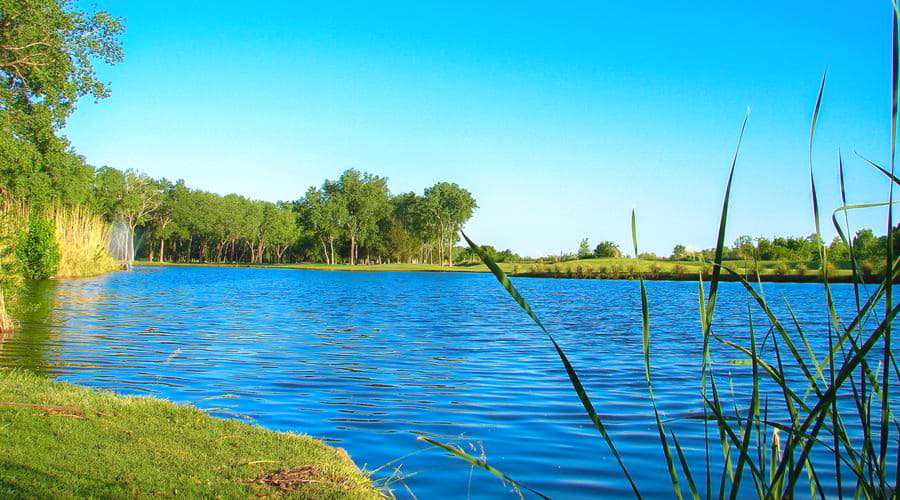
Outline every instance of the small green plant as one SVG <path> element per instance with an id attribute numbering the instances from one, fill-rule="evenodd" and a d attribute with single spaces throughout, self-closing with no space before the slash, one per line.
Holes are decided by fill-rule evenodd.
<path id="1" fill-rule="evenodd" d="M 516 275 L 520 273 L 520 268 L 519 264 L 514 264 L 511 271 L 513 275 Z"/>
<path id="2" fill-rule="evenodd" d="M 578 278 L 583 278 L 584 276 L 584 269 L 582 265 L 578 263 L 575 268 L 575 273 Z"/>
<path id="3" fill-rule="evenodd" d="M 649 269 L 649 275 L 652 277 L 658 277 L 662 270 L 662 266 L 658 262 L 654 262 L 650 264 Z"/>
<path id="4" fill-rule="evenodd" d="M 775 274 L 782 277 L 788 275 L 789 269 L 787 263 L 783 262 L 779 262 L 775 264 L 775 265 L 773 270 Z"/>
<path id="5" fill-rule="evenodd" d="M 686 273 L 686 268 L 687 267 L 682 264 L 677 264 L 672 268 L 672 272 L 677 275 L 682 275 Z"/>
<path id="6" fill-rule="evenodd" d="M 877 272 L 876 266 L 873 262 L 869 261 L 863 261 L 860 265 L 860 269 L 862 273 L 865 277 L 872 277 L 876 276 Z"/>
<path id="7" fill-rule="evenodd" d="M 804 263 L 798 263 L 796 267 L 796 271 L 799 276 L 803 276 L 807 274 L 808 270 L 808 266 Z"/>
<path id="8" fill-rule="evenodd" d="M 611 273 L 613 277 L 618 277 L 622 272 L 622 266 L 617 263 L 613 263 L 611 267 Z"/>
<path id="9" fill-rule="evenodd" d="M 609 268 L 604 265 L 600 265 L 597 270 L 599 275 L 604 276 L 606 276 L 609 272 Z"/>
<path id="10" fill-rule="evenodd" d="M 48 219 L 33 217 L 30 221 L 26 230 L 19 236 L 16 246 L 16 254 L 22 274 L 26 279 L 47 279 L 56 273 L 60 259 L 59 245 L 56 240 L 52 223 Z"/>

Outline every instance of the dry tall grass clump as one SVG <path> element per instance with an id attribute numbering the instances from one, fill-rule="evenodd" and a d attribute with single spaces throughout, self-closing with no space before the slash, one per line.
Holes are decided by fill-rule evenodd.
<path id="1" fill-rule="evenodd" d="M 107 251 L 111 235 L 111 226 L 99 216 L 80 206 L 66 208 L 58 207 L 46 210 L 44 216 L 54 224 L 56 237 L 59 247 L 61 256 L 56 276 L 62 278 L 92 276 L 115 270 L 120 266 Z"/>

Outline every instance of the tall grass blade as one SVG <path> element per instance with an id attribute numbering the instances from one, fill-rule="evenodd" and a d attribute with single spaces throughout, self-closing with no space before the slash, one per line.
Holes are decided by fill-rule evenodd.
<path id="1" fill-rule="evenodd" d="M 721 214 L 714 261 L 716 265 L 713 267 L 708 298 L 706 315 L 707 329 L 711 325 L 721 271 L 718 266 L 722 262 L 725 245 L 725 238 L 727 217 L 731 188 L 737 160 L 745 129 L 750 113 L 749 107 L 742 123 L 737 144 L 731 165 L 725 192 Z"/>
<path id="2" fill-rule="evenodd" d="M 748 453 L 753 429 L 753 419 L 758 417 L 757 413 L 759 404 L 759 375 L 758 370 L 759 366 L 758 361 L 755 336 L 752 315 L 748 303 L 748 319 L 749 323 L 752 357 L 752 374 L 753 386 L 751 400 L 751 405 L 747 415 L 747 424 L 744 429 L 744 433 L 739 446 L 739 457 L 733 482 L 729 498 L 733 500 L 737 498 L 739 493 L 742 473 L 745 465 L 748 461 L 752 463 Z M 759 477 L 764 477 L 761 473 Z"/>
<path id="3" fill-rule="evenodd" d="M 892 341 L 891 336 L 891 323 L 887 322 L 884 334 L 882 393 L 879 460 L 882 468 L 881 475 L 882 491 L 885 491 L 885 486 L 887 465 L 886 461 L 889 437 L 890 366 Z M 890 174 L 893 179 L 895 172 L 895 164 L 898 117 L 898 102 L 900 102 L 900 31 L 898 31 L 898 13 L 895 9 L 892 15 L 892 52 L 891 137 Z M 886 262 L 886 274 L 890 275 L 894 265 L 893 240 L 893 201 L 894 183 L 890 182 L 887 215 Z M 885 313 L 888 313 L 893 305 L 893 279 L 886 284 L 885 303 Z"/>
<path id="4" fill-rule="evenodd" d="M 642 498 L 640 493 L 602 421 L 596 411 L 576 372 L 564 352 L 511 282 L 507 276 L 484 250 L 470 239 L 464 232 L 460 231 L 470 248 L 477 254 L 508 293 L 543 332 L 551 342 L 564 366 L 571 383 L 589 416 L 612 452 L 620 468 L 626 477 L 633 491 L 638 498 Z"/>
<path id="5" fill-rule="evenodd" d="M 416 439 L 424 441 L 436 447 L 440 448 L 457 457 L 462 459 L 476 467 L 480 468 L 494 475 L 513 487 L 521 499 L 522 496 L 520 488 L 528 491 L 543 499 L 550 500 L 548 497 L 533 489 L 520 483 L 494 467 L 490 465 L 484 460 L 471 456 L 460 448 L 442 443 L 424 436 L 420 436 Z"/>
<path id="6" fill-rule="evenodd" d="M 639 274 L 642 311 L 642 341 L 644 360 L 645 375 L 656 424 L 675 496 L 680 500 L 682 495 L 674 462 L 663 425 L 659 415 L 652 384 L 650 362 L 650 331 L 649 306 L 644 279 L 642 273 Z M 635 256 L 639 255 L 636 232 L 636 213 L 632 210 L 631 219 L 632 239 L 634 247 Z"/>

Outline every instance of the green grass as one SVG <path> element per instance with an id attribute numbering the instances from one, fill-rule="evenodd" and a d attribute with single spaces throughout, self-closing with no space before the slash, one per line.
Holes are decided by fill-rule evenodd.
<path id="1" fill-rule="evenodd" d="M 711 268 L 710 264 L 697 261 L 676 261 L 618 258 L 590 258 L 555 263 L 547 260 L 539 264 L 532 262 L 506 262 L 497 264 L 505 273 L 516 276 L 625 279 L 638 277 L 642 273 L 645 280 L 666 279 L 696 279 L 701 268 L 707 276 Z M 367 272 L 468 272 L 489 273 L 488 267 L 482 263 L 462 263 L 450 267 L 433 264 L 408 264 L 402 263 L 352 266 L 344 264 L 335 265 L 311 263 L 283 264 L 258 264 L 184 263 L 163 263 L 140 261 L 136 265 L 153 266 L 248 267 Z M 818 263 L 794 261 L 760 261 L 758 265 L 761 281 L 816 281 L 818 274 Z M 835 272 L 829 276 L 832 281 L 849 281 L 852 277 L 852 264 L 848 262 L 831 262 L 835 267 Z M 731 269 L 750 277 L 752 282 L 756 280 L 754 261 L 725 261 Z M 776 271 L 780 263 L 786 265 L 788 272 L 782 276 Z M 801 264 L 806 268 L 805 273 L 797 271 Z M 659 274 L 653 272 L 654 266 L 658 266 Z M 580 265 L 583 272 L 577 273 Z M 722 280 L 731 280 L 728 276 Z"/>
<path id="2" fill-rule="evenodd" d="M 0 498 L 106 497 L 111 498 L 180 495 L 190 498 L 208 497 L 239 498 L 280 495 L 308 498 L 380 498 L 380 494 L 344 451 L 307 436 L 269 431 L 237 421 L 212 418 L 194 408 L 147 397 L 122 397 L 109 392 L 87 390 L 20 371 L 0 371 Z M 278 469 L 313 466 L 310 481 L 289 493 L 252 481 Z"/>

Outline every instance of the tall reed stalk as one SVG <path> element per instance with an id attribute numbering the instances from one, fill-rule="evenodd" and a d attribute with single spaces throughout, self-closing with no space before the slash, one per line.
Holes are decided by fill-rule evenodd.
<path id="1" fill-rule="evenodd" d="M 900 372 L 892 350 L 891 325 L 900 310 L 891 289 L 900 272 L 900 257 L 894 255 L 889 237 L 884 277 L 871 294 L 864 295 L 860 263 L 849 236 L 848 211 L 886 207 L 888 235 L 893 230 L 893 186 L 900 183 L 894 172 L 900 79 L 900 36 L 898 32 L 898 10 L 893 8 L 891 153 L 889 169 L 869 160 L 865 160 L 888 179 L 886 202 L 847 204 L 842 157 L 838 156 L 842 205 L 832 212 L 832 222 L 840 238 L 850 246 L 856 311 L 849 320 L 839 316 L 830 285 L 828 253 L 821 237 L 820 211 L 812 158 L 815 133 L 824 94 L 827 73 L 823 75 L 813 111 L 809 136 L 809 172 L 812 212 L 819 246 L 825 304 L 822 316 L 827 329 L 828 350 L 817 353 L 809 346 L 808 333 L 788 305 L 789 319 L 779 319 L 766 300 L 761 282 L 750 283 L 744 275 L 722 263 L 730 195 L 740 144 L 739 138 L 726 186 L 707 291 L 701 271 L 698 296 L 703 344 L 700 373 L 703 414 L 690 420 L 702 420 L 706 463 L 689 464 L 674 432 L 667 432 L 654 397 L 650 356 L 650 306 L 642 275 L 640 283 L 645 380 L 674 497 L 683 498 L 682 484 L 687 484 L 692 498 L 743 498 L 751 494 L 764 499 L 793 498 L 798 495 L 825 498 L 822 477 L 834 477 L 839 498 L 850 492 L 854 498 L 897 498 L 900 475 L 900 428 L 891 401 L 891 387 L 900 380 Z M 747 312 L 748 345 L 726 338 L 713 319 L 722 273 L 739 282 L 751 302 L 763 313 L 775 360 L 762 358 L 755 330 L 758 324 L 749 305 Z M 463 237 L 520 307 L 546 335 L 565 368 L 575 392 L 616 461 L 636 498 L 642 496 L 597 412 L 578 375 L 564 351 L 497 264 L 463 232 Z M 712 344 L 746 358 L 753 389 L 746 410 L 728 409 L 717 382 Z M 511 483 L 520 493 L 522 486 L 480 458 L 469 457 L 461 448 L 432 443 Z M 711 447 L 722 449 L 722 460 L 716 463 L 711 457 Z M 632 238 L 637 256 L 636 217 L 632 212 Z M 763 383 L 775 388 L 775 394 L 761 394 Z M 695 479 L 699 465 L 705 481 L 699 487 Z M 811 457 L 831 456 L 830 467 Z M 795 375 L 788 376 L 788 371 L 803 374 L 798 384 Z M 862 431 L 849 432 L 852 423 Z M 741 126 L 741 138 L 748 118 Z M 843 227 L 837 215 L 843 215 Z"/>

